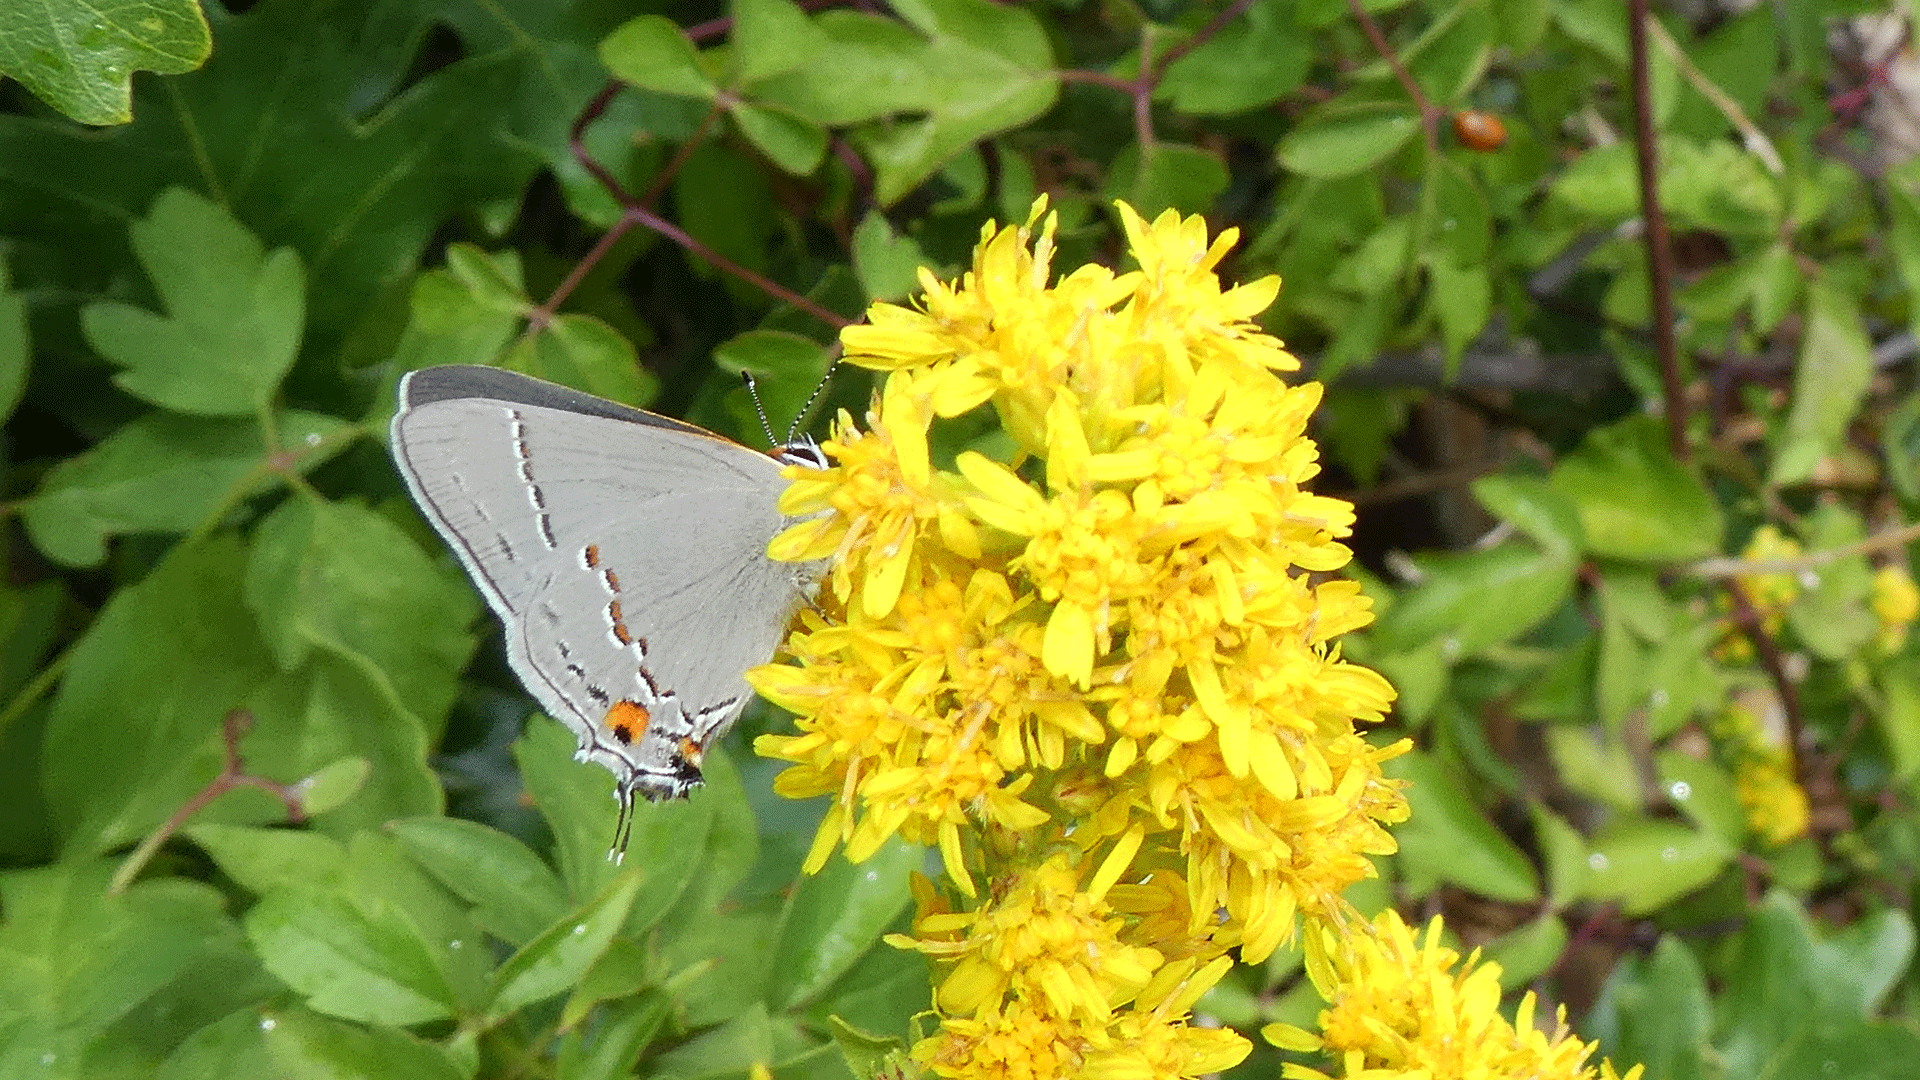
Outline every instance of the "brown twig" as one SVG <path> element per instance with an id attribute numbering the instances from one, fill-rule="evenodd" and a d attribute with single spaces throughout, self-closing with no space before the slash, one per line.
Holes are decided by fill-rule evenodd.
<path id="1" fill-rule="evenodd" d="M 1443 110 L 1430 102 L 1390 44 L 1379 26 L 1365 8 L 1362 0 L 1347 0 L 1350 11 L 1377 52 L 1386 63 L 1408 94 L 1419 114 L 1426 149 L 1430 155 L 1437 155 L 1440 147 L 1440 128 L 1444 117 Z"/>
<path id="2" fill-rule="evenodd" d="M 1676 572 L 1690 577 L 1711 579 L 1740 577 L 1759 574 L 1780 573 L 1792 574 L 1815 569 L 1836 561 L 1920 541 L 1920 523 L 1913 523 L 1880 533 L 1840 547 L 1814 551 L 1792 558 L 1765 560 L 1747 560 L 1719 557 L 1706 559 L 1678 567 Z"/>
<path id="3" fill-rule="evenodd" d="M 1171 65 L 1218 34 L 1223 28 L 1242 16 L 1257 0 L 1234 0 L 1199 29 L 1180 42 L 1155 56 L 1144 33 L 1140 51 L 1139 74 L 1132 80 L 1098 71 L 1075 69 L 1062 70 L 1055 75 L 1063 82 L 1081 82 L 1105 86 L 1132 97 L 1136 137 L 1144 151 L 1156 142 L 1151 115 L 1151 101 L 1153 93 Z"/>
<path id="4" fill-rule="evenodd" d="M 133 851 L 115 874 L 106 891 L 111 896 L 123 893 L 167 840 L 180 831 L 193 816 L 224 794 L 238 788 L 254 788 L 272 794 L 285 805 L 289 821 L 297 825 L 305 820 L 301 784 L 288 785 L 246 774 L 244 761 L 239 751 L 239 741 L 252 726 L 254 718 L 247 709 L 233 709 L 222 720 L 223 766 L 219 774 L 202 789 L 184 803 Z"/>
<path id="5" fill-rule="evenodd" d="M 1784 655 L 1778 644 L 1766 630 L 1762 619 L 1741 584 L 1734 580 L 1725 580 L 1722 584 L 1730 599 L 1735 620 L 1752 645 L 1780 700 L 1787 730 L 1786 748 L 1792 768 L 1792 774 L 1804 789 L 1809 781 L 1805 766 L 1804 718 L 1797 688 L 1786 668 Z"/>
<path id="6" fill-rule="evenodd" d="M 1648 0 L 1629 0 L 1632 98 L 1645 245 L 1649 270 L 1654 343 L 1662 377 L 1664 403 L 1670 450 L 1676 459 L 1684 460 L 1690 455 L 1686 434 L 1686 408 L 1674 328 L 1672 252 L 1667 224 L 1658 198 L 1658 159 L 1652 115 L 1647 26 L 1650 18 Z"/>
<path id="7" fill-rule="evenodd" d="M 717 269 L 755 287 L 770 296 L 808 314 L 837 329 L 850 324 L 850 320 L 752 270 L 723 257 L 650 209 L 647 203 L 659 193 L 683 165 L 699 136 L 687 141 L 644 198 L 637 198 L 586 150 L 583 140 L 586 129 L 601 116 L 623 84 L 612 80 L 588 102 L 576 118 L 569 132 L 569 149 L 576 160 L 623 208 L 621 216 L 542 304 L 529 313 L 529 328 L 535 330 L 549 322 L 558 306 L 625 233 L 638 224 L 652 230 Z M 704 135 L 708 127 L 704 123 L 699 134 Z"/>

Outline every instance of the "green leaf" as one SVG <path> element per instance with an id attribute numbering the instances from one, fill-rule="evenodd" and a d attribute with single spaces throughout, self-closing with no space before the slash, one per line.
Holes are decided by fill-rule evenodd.
<path id="1" fill-rule="evenodd" d="M 648 994 L 641 997 L 614 1002 L 603 1008 L 590 1029 L 569 1025 L 561 1038 L 555 1066 L 557 1080 L 621 1080 L 634 1075 L 634 1066 L 667 1019 L 672 1005 L 671 999 L 665 994 Z"/>
<path id="2" fill-rule="evenodd" d="M 1492 21 L 1498 42 L 1506 46 L 1515 55 L 1529 54 L 1536 49 L 1547 27 L 1549 0 L 1491 0 Z"/>
<path id="3" fill-rule="evenodd" d="M 1490 256 L 1493 227 L 1487 195 L 1471 173 L 1449 160 L 1440 159 L 1426 173 L 1434 198 L 1433 215 L 1428 226 L 1431 231 L 1426 241 L 1438 258 L 1466 271 L 1482 268 Z"/>
<path id="4" fill-rule="evenodd" d="M 284 671 L 297 669 L 315 647 L 335 653 L 397 696 L 407 709 L 437 729 L 458 691 L 458 680 L 476 647 L 471 627 L 479 613 L 479 603 L 464 577 L 441 560 L 430 559 L 391 519 L 354 504 L 294 498 L 272 513 L 257 528 L 246 574 L 246 599 L 258 618 L 263 635 Z"/>
<path id="5" fill-rule="evenodd" d="M 1569 789 L 1621 811 L 1632 812 L 1639 809 L 1641 802 L 1637 763 L 1616 735 L 1586 727 L 1555 725 L 1545 728 L 1549 751 L 1556 773 Z"/>
<path id="6" fill-rule="evenodd" d="M 1486 326 L 1492 311 L 1492 283 L 1486 265 L 1459 267 L 1443 258 L 1429 263 L 1429 300 L 1440 325 L 1450 372 L 1457 370 L 1458 361 L 1465 348 Z"/>
<path id="7" fill-rule="evenodd" d="M 1411 813 L 1410 819 L 1395 830 L 1402 865 L 1425 880 L 1451 883 L 1493 899 L 1517 902 L 1536 900 L 1542 894 L 1533 866 L 1511 841 L 1490 823 L 1459 783 L 1441 765 L 1416 750 L 1383 766 L 1390 777 L 1412 782 L 1406 793 Z"/>
<path id="8" fill-rule="evenodd" d="M 1549 553 L 1571 558 L 1581 549 L 1584 539 L 1576 509 L 1572 502 L 1540 478 L 1510 473 L 1483 477 L 1470 484 L 1473 496 L 1487 511 L 1533 540 Z"/>
<path id="9" fill-rule="evenodd" d="M 1730 962 L 1723 975 L 1721 1061 L 1729 1076 L 1832 1074 L 1869 1080 L 1889 1080 L 1906 1075 L 1920 1047 L 1920 1036 L 1903 1025 L 1876 1023 L 1869 1019 L 1882 996 L 1912 958 L 1914 930 L 1904 913 L 1881 910 L 1846 932 L 1823 940 L 1816 937 L 1809 919 L 1792 898 L 1778 891 L 1770 894 L 1732 944 Z"/>
<path id="10" fill-rule="evenodd" d="M 815 171 L 824 159 L 828 143 L 827 132 L 822 126 L 782 109 L 762 107 L 748 102 L 737 102 L 730 106 L 729 113 L 744 135 L 783 171 L 796 176 L 805 176 Z"/>
<path id="11" fill-rule="evenodd" d="M 487 1009 L 491 1019 L 500 1020 L 525 1006 L 560 994 L 578 982 L 608 946 L 622 926 L 641 891 L 645 873 L 637 865 L 619 874 L 598 897 L 558 921 L 520 950 L 497 970 Z"/>
<path id="12" fill-rule="evenodd" d="M 26 308 L 23 298 L 12 288 L 7 259 L 0 254 L 0 424 L 10 417 L 24 394 L 30 363 L 31 350 Z"/>
<path id="13" fill-rule="evenodd" d="M 1630 820 L 1593 838 L 1585 894 L 1588 899 L 1618 901 L 1627 915 L 1639 916 L 1654 912 L 1711 881 L 1726 866 L 1737 849 L 1712 834 L 1668 821 Z"/>
<path id="14" fill-rule="evenodd" d="M 884 216 L 875 211 L 870 211 L 853 233 L 852 256 L 855 272 L 869 301 L 901 299 L 918 290 L 918 270 L 931 264 L 919 245 L 911 236 L 897 235 Z"/>
<path id="15" fill-rule="evenodd" d="M 598 1005 L 609 1000 L 624 998 L 644 992 L 655 982 L 649 952 L 630 938 L 616 938 L 572 988 L 561 1014 L 561 1028 L 577 1028 Z"/>
<path id="16" fill-rule="evenodd" d="M 908 1056 L 906 1044 L 899 1038 L 873 1035 L 854 1027 L 835 1016 L 829 1018 L 829 1027 L 834 1041 L 849 1068 L 859 1080 L 878 1080 L 882 1077 L 911 1075 L 914 1068 Z"/>
<path id="17" fill-rule="evenodd" d="M 105 895 L 114 866 L 105 862 L 72 862 L 0 875 L 0 1075 L 82 1080 L 108 1075 L 145 1076 L 194 1028 L 272 994 L 275 988 L 249 954 L 217 891 L 201 883 L 175 879 L 136 882 L 123 896 Z"/>
<path id="18" fill-rule="evenodd" d="M 1666 562 L 1704 557 L 1720 550 L 1725 526 L 1720 506 L 1693 470 L 1674 459 L 1665 444 L 1665 432 L 1658 421 L 1648 417 L 1633 417 L 1591 432 L 1579 450 L 1563 458 L 1550 477 L 1552 487 L 1575 502 L 1586 537 L 1586 551 L 1599 556 L 1651 562 Z"/>
<path id="19" fill-rule="evenodd" d="M 733 27 L 729 39 L 735 77 L 744 85 L 799 69 L 827 43 L 826 39 L 799 6 L 787 0 L 732 0 Z"/>
<path id="20" fill-rule="evenodd" d="M 291 783 L 344 755 L 363 758 L 372 768 L 354 797 L 313 820 L 314 825 L 346 836 L 394 818 L 441 811 L 443 792 L 426 758 L 431 747 L 425 723 L 396 694 L 392 682 L 362 658 L 323 650 L 315 652 L 299 669 L 263 683 L 246 701 L 259 721 L 246 752 L 250 772 Z M 225 820 L 265 820 L 265 810 L 278 807 L 244 790 L 222 800 L 215 808 Z M 246 801 L 226 810 L 222 805 L 244 799 L 257 808 L 242 816 Z"/>
<path id="21" fill-rule="evenodd" d="M 1705 974 L 1689 949 L 1672 935 L 1663 935 L 1649 955 L 1627 954 L 1616 963 L 1589 1018 L 1590 1033 L 1598 1036 L 1616 1063 L 1634 1062 L 1645 1066 L 1649 1075 L 1671 1080 L 1701 1080 L 1719 1074 L 1706 1064 L 1714 1054 L 1710 1042 L 1714 1016 Z"/>
<path id="22" fill-rule="evenodd" d="M 100 221 L 138 217 L 169 184 L 209 192 L 270 247 L 290 246 L 305 259 L 310 286 L 307 346 L 322 356 L 383 311 L 381 301 L 452 217 L 473 214 L 467 229 L 516 206 L 525 183 L 544 167 L 571 178 L 584 172 L 568 151 L 567 132 L 576 112 L 607 81 L 574 17 L 526 0 L 428 10 L 414 5 L 317 5 L 301 0 L 262 0 L 237 17 L 213 7 L 220 61 L 166 82 L 131 125 L 108 136 L 23 115 L 0 116 L 0 161 L 32 164 L 0 171 L 0 232 L 61 238 L 39 247 L 41 263 L 74 281 L 97 282 L 100 269 L 127 262 L 121 237 L 103 232 Z M 431 30 L 449 50 L 414 68 L 415 55 Z"/>
<path id="23" fill-rule="evenodd" d="M 482 1000 L 490 961 L 474 928 L 450 894 L 419 872 L 392 840 L 374 833 L 360 833 L 349 846 L 340 876 L 288 884 L 265 894 L 244 918 L 248 936 L 269 971 L 306 998 L 311 1008 L 341 1018 L 401 1026 L 463 1014 Z"/>
<path id="24" fill-rule="evenodd" d="M 1306 77 L 1313 54 L 1312 38 L 1288 17 L 1287 4 L 1256 4 L 1194 49 L 1167 66 L 1155 90 L 1155 99 L 1169 103 L 1178 111 L 1194 115 L 1227 115 L 1246 112 L 1277 101 L 1298 88 Z"/>
<path id="25" fill-rule="evenodd" d="M 1522 542 L 1508 542 L 1489 549 L 1427 556 L 1419 559 L 1420 582 L 1382 617 L 1380 635 L 1384 646 L 1399 652 L 1428 641 L 1440 641 L 1445 658 L 1456 659 L 1523 634 L 1557 610 L 1571 594 L 1575 580 L 1575 560 Z"/>
<path id="26" fill-rule="evenodd" d="M 161 822 L 214 774 L 221 757 L 219 733 L 222 717 L 276 671 L 241 598 L 240 573 L 244 553 L 237 541 L 217 539 L 177 549 L 142 581 L 117 591 L 74 646 L 48 721 L 43 776 L 48 803 L 69 855 L 95 854 L 130 841 Z"/>
<path id="27" fill-rule="evenodd" d="M 617 78 L 634 86 L 666 94 L 704 99 L 712 99 L 719 90 L 702 68 L 697 50 L 677 24 L 660 15 L 642 15 L 622 25 L 601 42 L 599 52 L 602 61 Z"/>
<path id="28" fill-rule="evenodd" d="M 526 294 L 516 251 L 508 251 L 495 255 L 467 242 L 449 245 L 446 252 L 447 276 L 464 287 L 464 293 L 485 310 L 523 315 L 533 306 Z"/>
<path id="29" fill-rule="evenodd" d="M 1502 968 L 1500 982 L 1503 989 L 1510 991 L 1522 988 L 1551 971 L 1559 962 L 1569 940 L 1566 926 L 1557 915 L 1547 914 L 1504 934 L 1486 947 L 1488 960 L 1499 963 Z"/>
<path id="30" fill-rule="evenodd" d="M 1803 316 L 1806 328 L 1796 369 L 1792 405 L 1786 422 L 1785 440 L 1775 460 L 1772 481 L 1783 486 L 1810 479 L 1820 460 L 1838 450 L 1844 442 L 1848 425 L 1857 414 L 1873 374 L 1872 345 L 1865 332 L 1859 311 L 1851 295 L 1823 278 L 1816 278 L 1807 285 L 1807 301 Z"/>
<path id="31" fill-rule="evenodd" d="M 1415 727 L 1424 724 L 1451 684 L 1451 665 L 1458 657 L 1449 638 L 1441 636 L 1409 650 L 1368 657 L 1368 663 L 1387 677 L 1398 693 L 1394 711 L 1409 725 Z"/>
<path id="32" fill-rule="evenodd" d="M 217 523 L 211 515 L 276 486 L 282 480 L 276 469 L 289 467 L 305 474 L 343 448 L 349 426 L 330 416 L 298 412 L 281 413 L 274 422 L 280 443 L 279 453 L 266 445 L 256 422 L 176 416 L 155 411 L 125 424 L 92 449 L 61 462 L 46 474 L 38 491 L 21 506 L 21 515 L 34 544 L 51 559 L 72 566 L 95 566 L 107 557 L 107 538 L 130 534 L 187 532 Z"/>
<path id="33" fill-rule="evenodd" d="M 1544 867 L 1546 883 L 1546 895 L 1556 911 L 1581 895 L 1589 871 L 1587 847 L 1583 836 L 1563 819 L 1545 807 L 1537 804 L 1530 808 L 1535 837 Z"/>
<path id="34" fill-rule="evenodd" d="M 836 127 L 895 117 L 890 123 L 861 128 L 854 139 L 871 158 L 876 170 L 875 199 L 889 206 L 936 172 L 943 163 L 972 144 L 1029 122 L 1052 106 L 1059 92 L 1047 32 L 1033 12 L 977 0 L 904 0 L 891 6 L 904 23 L 848 10 L 830 10 L 814 18 L 826 41 L 801 69 L 756 85 L 756 97 L 769 105 L 780 105 L 820 125 Z"/>
<path id="35" fill-rule="evenodd" d="M 339 841 L 315 832 L 198 823 L 188 829 L 188 834 L 237 884 L 258 895 L 294 888 L 339 888 L 344 886 L 348 855 L 346 847 Z"/>
<path id="36" fill-rule="evenodd" d="M 1657 774 L 1662 790 L 1687 818 L 1731 848 L 1743 847 L 1747 836 L 1746 818 L 1737 796 L 1733 778 L 1717 764 L 1690 756 L 1675 750 L 1662 750 L 1656 756 Z"/>
<path id="37" fill-rule="evenodd" d="M 121 124 L 131 119 L 131 75 L 138 70 L 174 75 L 193 70 L 206 61 L 212 45 L 207 23 L 196 0 L 93 0 L 87 3 L 13 3 L 0 10 L 0 74 L 15 79 L 42 100 L 83 125 Z"/>
<path id="38" fill-rule="evenodd" d="M 1841 662 L 1860 653 L 1879 633 L 1880 619 L 1870 610 L 1873 569 L 1862 554 L 1834 560 L 1800 575 L 1803 592 L 1788 610 L 1789 621 L 1799 639 L 1817 656 Z M 1822 502 L 1804 520 L 1801 539 L 1810 550 L 1827 551 L 1845 548 L 1866 539 L 1865 522 L 1851 509 L 1836 502 Z"/>
<path id="39" fill-rule="evenodd" d="M 153 1080 L 203 1080 L 207 1077 L 256 1076 L 269 1075 L 273 1069 L 265 1047 L 261 1010 L 257 1008 L 242 1008 L 194 1031 L 162 1062 L 152 1075 Z"/>
<path id="40" fill-rule="evenodd" d="M 628 404 L 645 404 L 657 394 L 657 382 L 639 366 L 632 343 L 604 321 L 591 315 L 567 314 L 554 317 L 544 329 L 521 336 L 500 358 L 500 366 L 585 391 L 596 396 Z"/>
<path id="41" fill-rule="evenodd" d="M 1910 170 L 1901 174 L 1900 180 L 1882 187 L 1888 211 L 1888 228 L 1886 239 L 1894 267 L 1906 289 L 1909 330 L 1920 332 L 1920 191 L 1916 191 Z"/>
<path id="42" fill-rule="evenodd" d="M 760 405 L 771 422 L 783 426 L 803 419 L 802 413 L 827 374 L 832 359 L 824 346 L 813 339 L 789 332 L 770 330 L 750 330 L 719 345 L 714 352 L 714 365 L 720 370 L 737 377 L 745 373 L 753 374 Z M 742 385 L 737 392 L 726 395 L 730 411 L 741 430 L 758 430 L 760 423 L 752 397 Z M 784 433 L 776 426 L 776 437 Z"/>
<path id="43" fill-rule="evenodd" d="M 309 1005 L 322 1013 L 365 1022 L 405 1025 L 452 1017 L 457 1003 L 428 956 L 428 943 L 396 926 L 372 922 L 342 896 L 316 891 L 289 891 L 270 894 L 248 912 L 245 921 L 250 939 L 269 970 L 306 998 Z"/>
<path id="44" fill-rule="evenodd" d="M 1920 666 L 1909 660 L 1885 665 L 1879 673 L 1879 685 L 1885 701 L 1885 708 L 1877 711 L 1875 718 L 1888 747 L 1893 780 L 1909 787 L 1920 774 Z"/>
<path id="45" fill-rule="evenodd" d="M 810 1018 L 827 1017 L 830 1024 L 835 1018 L 871 1031 L 909 1031 L 916 1017 L 932 1007 L 932 992 L 923 958 L 912 952 L 889 947 L 870 950 L 806 1011 Z"/>
<path id="46" fill-rule="evenodd" d="M 471 1074 L 462 1074 L 441 1050 L 405 1032 L 386 1026 L 390 1021 L 369 1027 L 343 1023 L 297 1009 L 277 1009 L 256 1021 L 275 1077 L 287 1080 L 470 1080 Z"/>
<path id="47" fill-rule="evenodd" d="M 1317 179 L 1336 179 L 1371 170 L 1404 145 L 1420 127 L 1417 118 L 1401 106 L 1388 103 L 1368 103 L 1321 110 L 1281 140 L 1276 152 L 1281 165 L 1294 173 Z"/>
<path id="48" fill-rule="evenodd" d="M 1126 146 L 1116 157 L 1107 175 L 1107 193 L 1110 199 L 1125 200 L 1149 221 L 1167 208 L 1194 214 L 1210 208 L 1229 182 L 1228 168 L 1219 156 L 1197 147 L 1159 141 L 1143 151 L 1137 143 Z"/>
<path id="49" fill-rule="evenodd" d="M 857 865 L 842 859 L 831 860 L 819 873 L 801 877 L 790 894 L 769 964 L 781 1007 L 791 1007 L 817 996 L 875 945 L 881 935 L 906 908 L 910 900 L 909 874 L 925 864 L 926 848 L 894 839 L 883 845 L 872 857 Z"/>
<path id="50" fill-rule="evenodd" d="M 1755 330 L 1763 334 L 1771 333 L 1799 300 L 1806 281 L 1790 244 L 1783 240 L 1770 245 L 1754 259 L 1749 276 L 1752 299 L 1752 311 Z"/>
<path id="51" fill-rule="evenodd" d="M 732 1016 L 721 1025 L 698 1035 L 651 1059 L 648 1064 L 660 1076 L 750 1077 L 752 1065 L 777 1064 L 774 1051 L 776 1030 L 764 1003 L 755 1002 Z"/>
<path id="52" fill-rule="evenodd" d="M 83 328 L 92 347 L 123 370 L 114 381 L 133 395 L 174 411 L 211 416 L 251 416 L 266 408 L 298 353 L 305 319 L 305 277 L 298 254 L 286 247 L 267 254 L 258 240 L 224 208 L 190 191 L 174 188 L 159 196 L 148 215 L 130 228 L 134 251 L 163 303 L 165 316 L 114 301 L 89 304 L 82 312 Z"/>
<path id="53" fill-rule="evenodd" d="M 372 765 L 365 757 L 347 755 L 322 767 L 298 782 L 303 811 L 310 816 L 323 815 L 343 805 L 361 790 L 372 770 Z"/>
<path id="54" fill-rule="evenodd" d="M 1909 502 L 1920 502 L 1920 390 L 1916 390 L 1893 408 L 1887 417 L 1882 432 L 1883 464 L 1893 490 Z"/>
<path id="55" fill-rule="evenodd" d="M 458 819 L 426 817 L 394 821 L 386 828 L 427 872 L 475 908 L 472 916 L 480 927 L 514 946 L 522 946 L 560 919 L 567 909 L 567 897 L 556 875 L 530 850 L 513 837 L 479 824 Z"/>

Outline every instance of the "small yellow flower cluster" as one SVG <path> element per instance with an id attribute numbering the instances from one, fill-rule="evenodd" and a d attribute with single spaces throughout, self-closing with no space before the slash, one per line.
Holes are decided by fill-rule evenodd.
<path id="1" fill-rule="evenodd" d="M 1598 1045 L 1579 1041 L 1566 1025 L 1564 1006 L 1557 1012 L 1550 1033 L 1535 1027 L 1536 995 L 1526 993 L 1511 1024 L 1500 1014 L 1500 967 L 1494 962 L 1480 963 L 1477 951 L 1462 963 L 1459 953 L 1441 944 L 1442 922 L 1435 916 L 1419 942 L 1397 913 L 1389 909 L 1375 920 L 1371 933 L 1336 934 L 1330 926 L 1317 926 L 1305 936 L 1308 973 L 1328 1006 L 1319 1017 L 1319 1036 L 1288 1024 L 1270 1024 L 1263 1032 L 1271 1042 L 1286 1049 L 1322 1052 L 1340 1062 L 1346 1080 L 1438 1080 L 1442 1078 L 1527 1078 L 1537 1080 L 1638 1080 L 1643 1070 L 1638 1064 L 1622 1076 L 1603 1058 L 1597 1070 L 1585 1064 Z M 1290 1080 L 1333 1080 L 1329 1074 L 1298 1064 L 1287 1064 L 1282 1074 Z"/>
<path id="2" fill-rule="evenodd" d="M 1883 654 L 1892 654 L 1904 647 L 1911 626 L 1920 616 L 1920 591 L 1904 563 L 1889 563 L 1875 572 L 1870 595 L 1870 606 L 1879 623 L 1877 645 Z"/>
<path id="3" fill-rule="evenodd" d="M 1752 833 L 1768 846 L 1779 846 L 1806 834 L 1811 818 L 1810 800 L 1794 776 L 1783 734 L 1770 734 L 1760 715 L 1763 710 L 1778 709 L 1777 700 L 1768 693 L 1750 692 L 1731 700 L 1709 726 L 1721 757 L 1734 771 L 1736 795 Z"/>
<path id="4" fill-rule="evenodd" d="M 763 696 L 797 714 L 799 734 L 762 736 L 756 751 L 790 763 L 775 784 L 788 797 L 834 796 L 807 862 L 815 870 L 838 848 L 859 862 L 892 836 L 939 846 L 948 886 L 923 888 L 913 946 L 941 967 L 940 1030 L 914 1053 L 946 1076 L 1187 1076 L 1227 1067 L 1250 1049 L 1238 1034 L 1188 1025 L 1191 1004 L 1230 967 L 1229 948 L 1256 963 L 1294 933 L 1298 915 L 1337 911 L 1344 887 L 1373 872 L 1367 856 L 1395 850 L 1383 826 L 1405 819 L 1406 801 L 1379 766 L 1405 746 L 1374 747 L 1355 728 L 1383 716 L 1394 694 L 1380 675 L 1342 660 L 1333 639 L 1370 621 L 1369 603 L 1353 583 L 1314 577 L 1347 563 L 1352 507 L 1302 490 L 1319 468 L 1305 429 L 1321 388 L 1280 381 L 1298 362 L 1249 321 L 1277 295 L 1277 279 L 1224 289 L 1213 271 L 1236 238 L 1170 212 L 1149 223 L 1118 206 L 1138 271 L 1120 274 L 1093 264 L 1051 280 L 1056 220 L 1039 205 L 1025 226 L 985 230 L 970 272 L 947 284 L 922 271 L 923 307 L 876 306 L 842 337 L 848 362 L 888 372 L 876 405 L 860 426 L 844 414 L 826 444 L 833 468 L 795 471 L 781 510 L 802 521 L 770 545 L 776 559 L 830 561 L 826 590 L 787 642 L 797 664 L 763 666 L 749 676 Z"/>
<path id="5" fill-rule="evenodd" d="M 1736 580 L 1760 620 L 1761 626 L 1769 636 L 1777 636 L 1785 625 L 1786 610 L 1800 597 L 1801 583 L 1794 574 L 1785 572 L 1768 572 L 1741 576 Z M 1764 562 L 1796 559 L 1804 554 L 1801 545 L 1769 524 L 1755 530 L 1741 556 L 1746 562 Z M 1720 660 L 1737 662 L 1751 660 L 1753 656 L 1752 644 L 1731 617 L 1727 615 L 1725 631 L 1713 654 Z M 1720 600 L 1722 610 L 1729 609 L 1730 605 L 1723 596 Z"/>
<path id="6" fill-rule="evenodd" d="M 1010 873 L 996 897 L 980 909 L 953 913 L 925 879 L 915 881 L 921 912 L 915 928 L 921 937 L 892 936 L 892 944 L 928 953 L 944 971 L 936 1002 L 944 1019 L 942 1034 L 918 1045 L 914 1055 L 937 1075 L 954 1077 L 1055 1076 L 1071 1073 L 1090 1078 L 1183 1077 L 1218 1071 L 1240 1063 L 1251 1047 L 1231 1030 L 1191 1026 L 1184 1021 L 1190 1008 L 1232 965 L 1223 954 L 1203 964 L 1196 955 L 1169 961 L 1158 948 L 1128 943 L 1135 920 L 1117 910 L 1108 897 L 1127 859 L 1110 856 L 1087 883 L 1080 860 L 1058 851 L 1039 865 Z"/>

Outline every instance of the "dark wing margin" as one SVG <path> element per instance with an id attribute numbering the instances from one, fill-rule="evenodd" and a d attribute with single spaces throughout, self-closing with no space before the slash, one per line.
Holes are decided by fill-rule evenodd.
<path id="1" fill-rule="evenodd" d="M 400 412 L 437 402 L 468 399 L 479 399 L 551 409 L 644 425 L 715 439 L 720 438 L 705 429 L 512 371 L 476 365 L 448 365 L 418 369 L 403 376 L 399 388 Z"/>

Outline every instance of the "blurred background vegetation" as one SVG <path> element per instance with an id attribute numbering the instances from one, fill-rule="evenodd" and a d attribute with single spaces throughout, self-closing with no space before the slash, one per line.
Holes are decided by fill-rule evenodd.
<path id="1" fill-rule="evenodd" d="M 952 277 L 988 219 L 1023 221 L 1038 194 L 1061 213 L 1061 269 L 1120 251 L 1113 198 L 1241 230 L 1223 276 L 1284 278 L 1269 324 L 1325 383 L 1320 490 L 1358 504 L 1357 565 L 1381 618 L 1345 648 L 1395 681 L 1414 814 L 1357 905 L 1445 915 L 1450 929 L 1650 1077 L 1912 1076 L 1919 1050 L 1912 913 L 1920 854 L 1920 597 L 1910 576 L 1920 514 L 1920 69 L 1904 4 L 1685 0 L 1647 13 L 1611 0 L 897 0 L 893 3 L 392 0 L 48 3 L 0 11 L 0 480 L 7 540 L 0 626 L 0 1076 L 558 1076 L 840 1076 L 877 1067 L 858 1030 L 899 1038 L 928 1001 L 921 961 L 878 942 L 905 917 L 913 849 L 794 883 L 819 806 L 779 805 L 745 739 L 781 720 L 751 713 L 690 803 L 646 809 L 627 876 L 605 867 L 608 776 L 569 762 L 570 739 L 529 712 L 467 583 L 406 501 L 383 444 L 398 374 L 433 362 L 501 363 L 763 443 L 738 373 L 754 371 L 776 426 L 798 413 L 867 302 L 908 296 L 920 265 Z M 1197 1010 L 1246 1032 L 1318 1009 L 1294 953 L 1233 974 Z M 864 409 L 867 375 L 840 370 L 825 405 Z M 1283 1054 L 1265 1048 L 1232 1075 L 1277 1076 Z"/>

